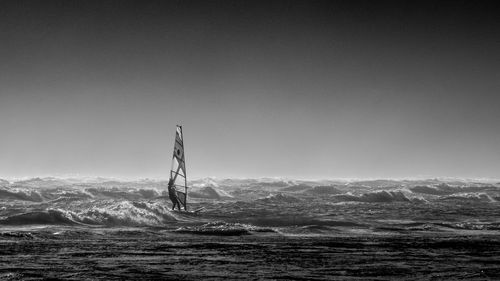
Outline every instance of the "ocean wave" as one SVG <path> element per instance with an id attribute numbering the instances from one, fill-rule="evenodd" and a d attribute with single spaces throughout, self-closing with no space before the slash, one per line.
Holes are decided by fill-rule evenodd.
<path id="1" fill-rule="evenodd" d="M 27 225 L 32 224 L 55 225 L 75 225 L 79 223 L 72 218 L 68 216 L 68 213 L 59 210 L 55 210 L 49 209 L 51 210 L 30 212 L 26 213 L 13 215 L 6 218 L 2 220 L 0 220 L 0 224 L 9 225 Z"/>
<path id="2" fill-rule="evenodd" d="M 206 186 L 201 188 L 192 190 L 189 194 L 189 196 L 194 198 L 213 199 L 219 200 L 224 199 L 231 199 L 234 197 L 233 196 L 226 192 L 220 189 L 214 187 L 208 186 Z"/>
<path id="3" fill-rule="evenodd" d="M 88 188 L 84 191 L 94 196 L 92 197 L 105 198 L 122 199 L 131 200 L 152 199 L 161 195 L 157 190 L 151 189 L 122 189 L 114 187 L 112 188 Z"/>
<path id="4" fill-rule="evenodd" d="M 449 222 L 437 223 L 435 224 L 437 225 L 449 228 L 463 230 L 500 230 L 500 223 L 496 223 L 476 222 L 469 222 L 465 221 L 467 222 L 457 222 L 453 223 Z"/>
<path id="5" fill-rule="evenodd" d="M 410 202 L 411 200 L 405 196 L 403 192 L 399 191 L 389 191 L 381 190 L 383 191 L 370 192 L 361 194 L 360 196 L 348 194 L 334 195 L 336 196 L 332 197 L 339 201 L 353 201 L 369 203 L 378 203 L 401 202 Z"/>
<path id="6" fill-rule="evenodd" d="M 32 233 L 24 231 L 7 231 L 5 232 L 0 232 L 0 238 L 7 239 L 13 239 L 11 238 L 18 239 L 24 239 L 29 240 L 34 239 L 34 235 Z M 1 281 L 3 279 L 1 278 L 0 278 Z"/>
<path id="7" fill-rule="evenodd" d="M 489 195 L 485 193 L 461 193 L 459 194 L 455 194 L 439 198 L 439 200 L 444 201 L 464 201 L 479 202 L 490 203 L 497 202 L 497 200 Z"/>
<path id="8" fill-rule="evenodd" d="M 305 193 L 322 196 L 327 195 L 331 195 L 344 193 L 342 191 L 338 189 L 333 186 L 316 186 L 311 189 L 305 191 Z"/>
<path id="9" fill-rule="evenodd" d="M 276 193 L 278 194 L 273 194 L 266 197 L 255 200 L 256 201 L 254 202 L 270 204 L 269 203 L 273 204 L 288 203 L 297 203 L 302 201 L 302 200 L 296 197 L 280 193 Z"/>
<path id="10" fill-rule="evenodd" d="M 311 189 L 311 186 L 303 184 L 299 184 L 301 185 L 297 185 L 287 186 L 285 185 L 286 187 L 280 189 L 280 191 L 287 192 L 303 192 L 303 191 Z"/>
<path id="11" fill-rule="evenodd" d="M 468 186 L 454 186 L 443 183 L 439 184 L 430 186 L 415 186 L 410 188 L 411 192 L 432 195 L 440 195 L 438 196 L 449 195 L 458 193 L 473 192 L 499 191 L 499 188 L 492 185 L 482 185 L 476 186 L 472 185 Z"/>
<path id="12" fill-rule="evenodd" d="M 400 187 L 391 182 L 378 181 L 371 186 L 363 182 L 363 187 L 357 188 L 361 183 L 346 185 L 335 183 L 286 182 L 286 187 L 270 185 L 264 188 L 259 181 L 242 180 L 236 187 L 231 181 L 218 180 L 219 186 L 197 186 L 190 189 L 188 206 L 193 210 L 203 207 L 204 209 L 195 215 L 184 212 L 170 211 L 171 204 L 166 193 L 165 182 L 131 182 L 105 181 L 86 183 L 70 183 L 48 179 L 43 181 L 44 188 L 30 186 L 40 184 L 40 180 L 28 181 L 24 187 L 19 181 L 0 188 L 0 225 L 51 225 L 79 225 L 119 228 L 137 227 L 146 229 L 152 227 L 175 229 L 181 226 L 194 225 L 199 226 L 180 230 L 194 233 L 220 235 L 237 235 L 261 230 L 249 226 L 271 229 L 294 229 L 300 232 L 327 232 L 369 231 L 377 229 L 381 231 L 452 231 L 465 229 L 496 230 L 497 212 L 500 192 L 498 187 L 483 184 L 465 183 L 461 185 L 439 185 L 439 181 L 420 182 L 418 189 L 413 182 L 402 182 Z M 378 222 L 384 219 L 418 221 L 416 225 Z M 476 223 L 460 225 L 472 217 L 493 223 Z M 219 224 L 200 226 L 211 221 L 219 222 Z M 230 224 L 224 226 L 221 221 Z"/>
<path id="13" fill-rule="evenodd" d="M 247 224 L 237 223 L 230 223 L 217 221 L 208 223 L 198 226 L 192 226 L 180 227 L 174 231 L 179 233 L 194 234 L 205 235 L 228 236 L 233 236 L 248 235 L 254 232 L 276 232 L 269 228 L 264 228 L 251 225 Z"/>
<path id="14" fill-rule="evenodd" d="M 123 201 L 111 202 L 113 203 L 106 202 L 90 207 L 90 208 L 79 213 L 80 221 L 91 224 L 101 224 L 109 226 L 155 226 L 162 225 L 166 222 L 176 221 L 175 217 L 168 209 L 166 205 L 157 203 Z"/>
<path id="15" fill-rule="evenodd" d="M 11 215 L 0 220 L 0 224 L 9 225 L 27 225 L 31 224 L 50 225 L 67 225 L 82 224 L 93 225 L 116 226 L 160 226 L 169 222 L 173 222 L 178 220 L 174 214 L 164 204 L 143 202 L 119 201 L 103 201 L 99 202 L 93 201 L 86 206 L 82 203 L 79 205 L 73 206 L 71 210 L 65 209 L 50 209 Z"/>
<path id="16" fill-rule="evenodd" d="M 102 187 L 81 188 L 71 186 L 73 187 L 58 187 L 39 189 L 23 187 L 6 187 L 0 189 L 0 199 L 20 200 L 25 201 L 39 202 L 57 200 L 64 200 L 64 198 L 72 198 L 69 200 L 83 200 L 91 198 L 112 199 L 139 200 L 144 200 L 158 198 L 161 194 L 157 189 L 132 188 L 126 189 Z"/>
<path id="17" fill-rule="evenodd" d="M 22 190 L 16 189 L 10 190 L 4 189 L 0 189 L 0 199 L 20 200 L 24 201 L 41 202 L 44 200 L 40 193 L 37 192 L 32 190 Z"/>

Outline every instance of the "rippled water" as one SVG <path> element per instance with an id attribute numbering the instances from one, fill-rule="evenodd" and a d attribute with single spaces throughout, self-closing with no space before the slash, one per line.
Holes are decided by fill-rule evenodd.
<path id="1" fill-rule="evenodd" d="M 0 182 L 0 279 L 20 280 L 47 278 L 104 280 L 130 278 L 154 279 L 163 278 L 195 280 L 202 277 L 208 279 L 354 279 L 468 279 L 487 280 L 500 279 L 500 187 L 497 183 L 450 180 L 344 182 L 340 181 L 311 182 L 284 180 L 205 180 L 192 182 L 190 209 L 204 208 L 199 214 L 171 211 L 169 202 L 164 196 L 165 182 L 151 181 L 124 182 L 99 180 L 84 181 L 47 178 L 16 182 Z"/>

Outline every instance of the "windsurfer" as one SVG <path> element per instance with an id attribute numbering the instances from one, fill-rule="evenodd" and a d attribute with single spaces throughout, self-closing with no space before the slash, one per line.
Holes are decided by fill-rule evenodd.
<path id="1" fill-rule="evenodd" d="M 168 183 L 168 189 L 169 197 L 173 204 L 172 209 L 173 211 L 177 205 L 178 209 L 180 211 L 181 205 L 177 196 L 175 187 L 174 186 L 174 180 L 172 179 L 170 179 Z"/>

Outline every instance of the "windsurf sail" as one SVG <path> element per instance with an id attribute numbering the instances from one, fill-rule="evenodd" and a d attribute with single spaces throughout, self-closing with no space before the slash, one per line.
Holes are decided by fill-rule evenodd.
<path id="1" fill-rule="evenodd" d="M 173 183 L 176 191 L 177 197 L 184 210 L 187 210 L 187 192 L 188 188 L 187 183 L 187 177 L 186 170 L 185 155 L 182 126 L 177 125 L 174 145 L 174 148 L 170 173 L 170 179 Z"/>

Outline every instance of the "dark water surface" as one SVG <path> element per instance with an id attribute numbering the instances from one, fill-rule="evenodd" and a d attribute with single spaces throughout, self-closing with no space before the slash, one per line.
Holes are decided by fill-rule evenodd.
<path id="1" fill-rule="evenodd" d="M 62 280 L 176 279 L 182 280 L 239 279 L 329 280 L 333 279 L 346 280 L 401 280 L 433 279 L 440 280 L 460 279 L 475 280 L 500 280 L 500 236 L 496 235 L 382 235 L 328 236 L 286 236 L 276 233 L 252 233 L 248 235 L 226 236 L 183 234 L 157 229 L 79 229 L 62 227 L 48 227 L 36 229 L 5 229 L 0 239 L 0 280 L 37 280 L 47 278 Z"/>

